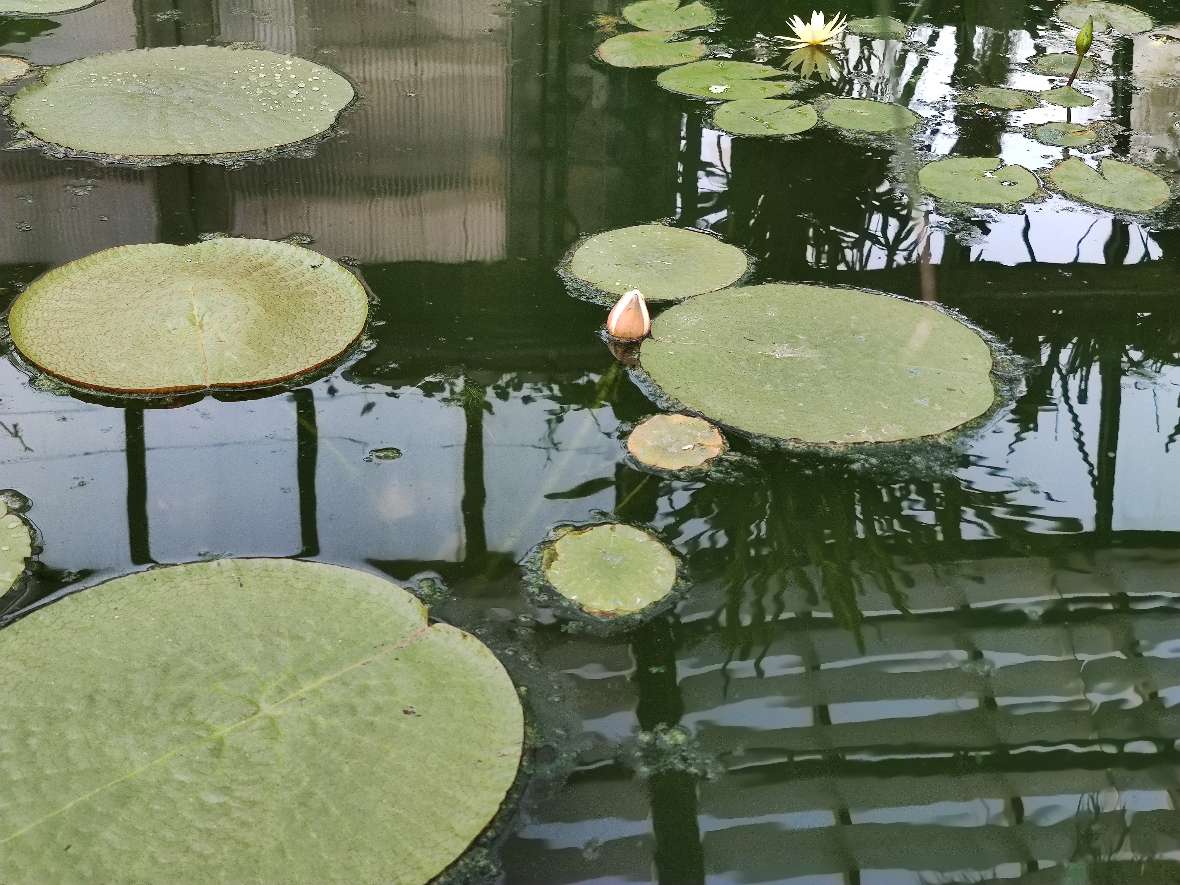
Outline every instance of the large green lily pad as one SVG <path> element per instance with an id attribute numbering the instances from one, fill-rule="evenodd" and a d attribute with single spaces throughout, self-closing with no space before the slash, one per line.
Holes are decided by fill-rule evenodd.
<path id="1" fill-rule="evenodd" d="M 1032 109 L 1040 103 L 1039 97 L 1031 92 L 1005 87 L 982 87 L 971 91 L 964 96 L 963 103 L 981 105 L 1000 110 L 1015 111 Z"/>
<path id="2" fill-rule="evenodd" d="M 681 0 L 641 0 L 623 7 L 622 14 L 624 19 L 634 26 L 649 31 L 673 32 L 708 26 L 716 22 L 716 15 L 712 8 L 703 2 L 688 2 L 681 6 Z"/>
<path id="3" fill-rule="evenodd" d="M 1071 86 L 1064 86 L 1040 92 L 1041 99 L 1048 103 L 1066 108 L 1089 107 L 1095 103 L 1095 98 Z"/>
<path id="4" fill-rule="evenodd" d="M 895 18 L 887 16 L 875 16 L 850 19 L 847 23 L 848 31 L 859 36 L 880 39 L 885 39 L 898 41 L 906 39 L 908 33 L 908 28 L 905 23 Z"/>
<path id="5" fill-rule="evenodd" d="M 705 60 L 667 69 L 658 75 L 657 82 L 663 89 L 679 94 L 703 99 L 726 100 L 769 98 L 789 94 L 804 85 L 798 80 L 771 80 L 786 73 L 769 65 L 729 60 Z"/>
<path id="6" fill-rule="evenodd" d="M 569 274 L 603 292 L 620 295 L 637 288 L 648 301 L 675 301 L 730 286 L 745 276 L 749 269 L 749 259 L 741 250 L 704 233 L 656 224 L 644 224 L 605 232 L 592 236 L 575 248 L 564 266 Z"/>
<path id="7" fill-rule="evenodd" d="M 10 590 L 24 573 L 29 559 L 32 555 L 32 534 L 27 523 L 4 503 L 0 501 L 0 596 Z"/>
<path id="8" fill-rule="evenodd" d="M 1103 127 L 1099 124 L 1083 124 L 1068 122 L 1051 122 L 1035 126 L 1032 130 L 1033 137 L 1042 143 L 1052 146 L 1077 148 L 1089 146 L 1096 143 L 1103 136 Z"/>
<path id="9" fill-rule="evenodd" d="M 647 419 L 634 428 L 627 440 L 627 451 L 641 464 L 661 470 L 673 471 L 697 469 L 708 465 L 727 450 L 726 441 L 718 429 L 708 422 L 694 416 L 658 414 Z"/>
<path id="10" fill-rule="evenodd" d="M 1020 165 L 1004 165 L 1001 158 L 963 157 L 950 157 L 927 164 L 919 171 L 919 182 L 923 188 L 937 197 L 955 202 L 973 205 L 1008 205 L 1030 198 L 1038 192 L 1039 184 L 1035 175 Z"/>
<path id="11" fill-rule="evenodd" d="M 1035 57 L 1032 61 L 1031 66 L 1034 71 L 1043 75 L 1067 77 L 1071 75 L 1078 63 L 1078 56 L 1073 53 L 1052 53 Z M 1084 57 L 1078 70 L 1078 76 L 1085 80 L 1095 73 L 1096 67 L 1092 59 Z"/>
<path id="12" fill-rule="evenodd" d="M 1155 26 L 1151 16 L 1129 6 L 1097 0 L 1069 0 L 1060 4 L 1055 10 L 1058 17 L 1069 24 L 1081 28 L 1085 26 L 1089 18 L 1093 16 L 1095 32 L 1101 32 L 1110 29 L 1122 34 L 1131 35 L 1148 31 Z"/>
<path id="13" fill-rule="evenodd" d="M 184 46 L 109 53 L 75 61 L 46 71 L 41 81 L 18 92 L 8 111 L 15 122 L 40 140 L 64 148 L 113 158 L 156 157 L 203 157 L 254 152 L 304 141 L 325 133 L 354 96 L 352 86 L 338 74 L 306 60 L 262 50 L 206 46 Z"/>
<path id="14" fill-rule="evenodd" d="M 912 301 L 856 290 L 792 284 L 767 284 L 702 295 L 670 308 L 655 319 L 652 336 L 641 348 L 640 363 L 664 394 L 718 423 L 760 436 L 811 443 L 853 444 L 904 440 L 944 433 L 986 413 L 996 397 L 990 374 L 992 359 L 989 347 L 976 332 L 939 310 Z"/>
<path id="15" fill-rule="evenodd" d="M 1105 208 L 1140 213 L 1149 212 L 1167 203 L 1171 197 L 1170 188 L 1164 179 L 1152 172 L 1134 165 L 1109 158 L 1101 161 L 1097 170 L 1078 158 L 1069 158 L 1058 164 L 1049 174 L 1049 181 L 1074 199 Z"/>
<path id="16" fill-rule="evenodd" d="M 627 525 L 610 523 L 566 531 L 545 547 L 542 559 L 543 575 L 552 588 L 588 613 L 603 617 L 615 617 L 639 612 L 667 597 L 674 590 L 677 569 L 675 558 L 661 542 L 647 532 Z"/>
<path id="17" fill-rule="evenodd" d="M 734 135 L 762 137 L 782 137 L 802 133 L 818 125 L 818 115 L 814 107 L 794 100 L 776 99 L 741 99 L 727 102 L 718 107 L 712 120 L 717 128 Z"/>
<path id="18" fill-rule="evenodd" d="M 0 86 L 17 81 L 28 75 L 31 69 L 31 65 L 23 59 L 9 56 L 0 56 Z"/>
<path id="19" fill-rule="evenodd" d="M 639 31 L 617 35 L 608 39 L 597 48 L 596 54 L 600 60 L 613 66 L 626 68 L 669 67 L 695 61 L 707 54 L 707 48 L 699 39 L 677 40 L 674 32 Z"/>
<path id="20" fill-rule="evenodd" d="M 368 297 L 363 285 L 344 267 L 311 250 L 281 242 L 225 238 L 182 247 L 160 244 L 114 247 L 72 262 L 39 277 L 15 300 L 9 319 L 13 342 L 26 360 L 52 375 L 80 387 L 109 392 L 148 394 L 263 386 L 293 378 L 335 360 L 359 338 L 368 315 Z"/>
<path id="21" fill-rule="evenodd" d="M 517 775 L 523 740 L 523 715 L 513 683 L 492 653 L 474 637 L 446 624 L 429 624 L 425 607 L 404 589 L 367 573 L 318 563 L 259 559 L 196 563 L 138 573 L 78 593 L 25 617 L 0 634 L 0 743 L 10 755 L 0 815 L 4 878 L 12 882 L 212 882 L 421 883 L 431 880 L 465 851 L 496 815 Z"/>
<path id="22" fill-rule="evenodd" d="M 95 4 L 101 0 L 0 0 L 0 17 L 9 16 L 29 16 L 34 17 L 52 15 L 80 10 Z"/>
<path id="23" fill-rule="evenodd" d="M 895 131 L 911 128 L 919 122 L 921 118 L 906 107 L 896 104 L 865 99 L 849 98 L 835 98 L 821 107 L 822 118 L 826 124 L 848 130 L 875 133 Z"/>

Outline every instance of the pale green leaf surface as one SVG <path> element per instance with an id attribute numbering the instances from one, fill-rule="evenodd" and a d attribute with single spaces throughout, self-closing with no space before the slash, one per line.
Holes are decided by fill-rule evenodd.
<path id="1" fill-rule="evenodd" d="M 1035 57 L 1032 61 L 1033 70 L 1043 75 L 1069 77 L 1078 63 L 1078 56 L 1073 53 L 1053 53 Z M 1084 80 L 1095 74 L 1096 67 L 1093 61 L 1089 58 L 1083 58 L 1077 75 Z"/>
<path id="2" fill-rule="evenodd" d="M 224 238 L 183 247 L 161 244 L 115 247 L 72 262 L 38 277 L 16 300 L 8 317 L 14 345 L 28 361 L 52 375 L 84 388 L 120 393 L 158 393 L 268 385 L 306 373 L 339 357 L 362 334 L 368 311 L 368 296 L 362 284 L 344 267 L 311 250 L 281 242 Z"/>
<path id="3" fill-rule="evenodd" d="M 0 502 L 0 596 L 11 589 L 24 572 L 28 561 L 32 554 L 32 537 L 28 524 L 4 504 Z"/>
<path id="4" fill-rule="evenodd" d="M 1149 212 L 1167 203 L 1172 195 L 1167 182 L 1155 173 L 1131 164 L 1112 159 L 1101 160 L 1097 170 L 1078 158 L 1069 158 L 1058 164 L 1049 174 L 1049 180 L 1062 191 L 1078 200 L 1102 207 L 1125 211 L 1142 213 Z"/>
<path id="5" fill-rule="evenodd" d="M 705 60 L 668 69 L 658 74 L 657 83 L 667 91 L 703 99 L 726 100 L 769 98 L 789 94 L 803 86 L 798 80 L 771 80 L 786 73 L 768 65 L 728 60 Z"/>
<path id="6" fill-rule="evenodd" d="M 950 157 L 927 164 L 919 171 L 919 182 L 924 189 L 939 198 L 971 205 L 1007 205 L 1030 198 L 1038 192 L 1039 184 L 1035 175 L 1020 165 L 1003 165 L 1001 158 Z"/>
<path id="7" fill-rule="evenodd" d="M 903 22 L 895 18 L 887 16 L 875 16 L 850 19 L 847 24 L 848 31 L 859 36 L 878 39 L 903 40 L 908 36 L 908 28 Z"/>
<path id="8" fill-rule="evenodd" d="M 921 304 L 863 291 L 794 284 L 768 284 L 727 290 L 694 298 L 668 309 L 654 320 L 652 338 L 643 343 L 639 361 L 658 387 L 675 400 L 717 422 L 755 435 L 814 443 L 859 443 L 902 440 L 937 434 L 954 429 L 988 411 L 994 399 L 990 349 L 977 333 L 948 315 Z"/>
<path id="9" fill-rule="evenodd" d="M 636 27 L 649 31 L 673 32 L 708 26 L 716 22 L 716 14 L 710 6 L 703 2 L 688 2 L 681 6 L 681 0 L 641 0 L 623 7 L 622 14 L 625 20 Z"/>
<path id="10" fill-rule="evenodd" d="M 675 301 L 732 285 L 746 274 L 750 261 L 742 250 L 703 233 L 656 224 L 646 224 L 609 231 L 592 236 L 576 248 L 565 268 L 573 276 L 604 292 L 620 295 L 637 288 L 648 301 Z"/>
<path id="11" fill-rule="evenodd" d="M 601 44 L 596 51 L 598 58 L 609 65 L 626 68 L 669 67 L 695 61 L 703 57 L 708 50 L 699 39 L 679 40 L 674 39 L 677 35 L 673 32 L 638 31 L 616 35 Z"/>
<path id="12" fill-rule="evenodd" d="M 1038 93 L 1045 102 L 1058 106 L 1069 108 L 1092 106 L 1095 102 L 1095 98 L 1071 86 L 1063 86 Z"/>
<path id="13" fill-rule="evenodd" d="M 718 128 L 735 135 L 761 137 L 778 137 L 794 135 L 807 131 L 818 124 L 818 114 L 813 106 L 796 101 L 776 99 L 741 99 L 723 103 L 714 113 L 713 122 Z"/>
<path id="14" fill-rule="evenodd" d="M 982 105 L 996 109 L 1013 111 L 1030 109 L 1036 107 L 1039 103 L 1039 96 L 1026 91 L 1004 87 L 982 87 L 969 92 L 965 97 L 966 103 Z"/>
<path id="15" fill-rule="evenodd" d="M 1096 34 L 1111 28 L 1118 33 L 1131 35 L 1148 31 L 1154 27 L 1153 19 L 1148 15 L 1130 6 L 1097 0 L 1068 0 L 1058 5 L 1055 11 L 1058 17 L 1069 24 L 1079 28 L 1084 27 L 1091 16 L 1094 20 L 1094 26 Z"/>
<path id="16" fill-rule="evenodd" d="M 676 579 L 676 561 L 668 549 L 656 538 L 642 530 L 621 524 L 605 524 L 583 529 L 573 529 L 564 533 L 546 548 L 543 558 L 544 576 L 552 588 L 589 613 L 604 616 L 617 616 L 638 612 L 666 597 L 673 590 Z"/>
<path id="17" fill-rule="evenodd" d="M 43 16 L 75 11 L 93 5 L 100 0 L 0 0 L 0 18 L 7 15 L 24 16 Z"/>
<path id="18" fill-rule="evenodd" d="M 78 60 L 46 71 L 41 82 L 25 87 L 14 99 L 8 112 L 19 125 L 47 143 L 93 154 L 120 157 L 209 156 L 257 151 L 292 144 L 323 134 L 354 97 L 352 86 L 338 74 L 312 62 L 263 50 L 205 46 L 186 46 L 115 52 Z"/>
<path id="19" fill-rule="evenodd" d="M 920 117 L 909 109 L 897 104 L 864 99 L 848 98 L 836 98 L 821 106 L 821 115 L 826 124 L 848 130 L 877 133 L 901 130 L 911 128 L 920 121 Z"/>
<path id="20" fill-rule="evenodd" d="M 695 416 L 658 414 L 646 419 L 633 429 L 627 440 L 627 448 L 632 457 L 645 466 L 671 471 L 700 468 L 708 464 L 727 450 L 726 442 L 719 430 L 708 422 Z"/>
<path id="21" fill-rule="evenodd" d="M 376 576 L 340 567 L 287 560 L 224 560 L 147 571 L 86 590 L 28 616 L 0 633 L 0 773 L 5 787 L 0 806 L 0 856 L 7 885 L 183 881 L 187 883 L 424 883 L 448 866 L 492 820 L 516 776 L 522 747 L 523 717 L 514 686 L 498 661 L 480 641 L 448 625 L 428 625 L 424 608 L 410 593 Z"/>

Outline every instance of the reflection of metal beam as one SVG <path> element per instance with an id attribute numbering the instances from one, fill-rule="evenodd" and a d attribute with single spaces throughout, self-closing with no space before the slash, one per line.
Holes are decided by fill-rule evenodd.
<path id="1" fill-rule="evenodd" d="M 465 379 L 464 384 L 464 406 L 466 433 L 463 462 L 464 491 L 461 507 L 464 524 L 464 561 L 478 568 L 487 555 L 487 542 L 484 512 L 487 498 L 484 471 L 484 447 L 483 420 L 485 404 L 483 388 Z"/>
<path id="2" fill-rule="evenodd" d="M 296 415 L 296 471 L 298 488 L 301 543 L 300 557 L 313 557 L 320 553 L 318 531 L 316 476 L 318 455 L 318 426 L 313 392 L 309 387 L 292 392 Z"/>
<path id="3" fill-rule="evenodd" d="M 148 494 L 144 411 L 143 407 L 128 407 L 124 410 L 125 430 L 125 446 L 127 470 L 127 510 L 130 556 L 131 562 L 138 565 L 154 563 L 150 552 L 147 501 Z"/>

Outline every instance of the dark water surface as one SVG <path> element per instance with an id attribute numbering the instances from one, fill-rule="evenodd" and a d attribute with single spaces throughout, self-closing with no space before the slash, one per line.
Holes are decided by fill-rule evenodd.
<path id="1" fill-rule="evenodd" d="M 352 258 L 380 301 L 372 349 L 330 376 L 270 397 L 150 408 L 92 403 L 40 389 L 8 362 L 0 362 L 0 483 L 29 495 L 44 545 L 40 572 L 7 612 L 54 592 L 156 564 L 219 556 L 303 556 L 405 578 L 434 573 L 453 591 L 435 614 L 514 643 L 560 677 L 554 694 L 532 702 L 575 723 L 545 754 L 571 760 L 567 780 L 531 796 L 502 852 L 507 882 L 926 883 L 1004 881 L 1055 883 L 1180 882 L 1180 231 L 1052 199 L 1009 213 L 931 219 L 930 240 L 910 214 L 890 138 L 854 141 L 820 129 L 791 144 L 732 139 L 708 128 L 702 107 L 659 91 L 652 72 L 615 71 L 592 61 L 597 15 L 618 12 L 608 0 L 112 0 L 46 21 L 0 20 L 0 51 L 44 64 L 130 47 L 246 41 L 327 64 L 352 79 L 363 97 L 315 154 L 235 168 L 180 166 L 133 170 L 45 158 L 29 149 L 0 153 L 0 292 L 5 304 L 40 271 L 112 245 L 159 240 L 184 244 L 210 232 L 275 239 L 303 233 L 326 255 Z M 949 303 L 1029 361 L 1026 389 L 940 478 L 917 462 L 891 474 L 739 446 L 751 459 L 724 481 L 675 481 L 639 473 L 622 458 L 625 429 L 654 409 L 595 336 L 604 311 L 568 297 L 552 268 L 580 234 L 662 218 L 713 231 L 757 256 L 758 278 L 854 284 Z M 932 0 L 917 12 L 915 38 L 890 58 L 881 43 L 850 41 L 839 92 L 885 97 L 893 70 L 899 96 L 924 117 L 919 156 L 996 153 L 1044 172 L 1063 154 L 1017 132 L 1022 124 L 1064 118 L 1054 107 L 1005 116 L 955 107 L 950 91 L 982 84 L 1048 87 L 1022 64 L 1036 51 L 1064 51 L 1072 42 L 1042 1 Z M 622 638 L 570 632 L 522 593 L 518 560 L 557 523 L 604 515 L 654 528 L 685 560 L 693 589 L 675 611 Z M 1097 86 L 1098 104 L 1073 116 L 1121 122 L 1113 153 L 1180 169 L 1180 89 L 1144 85 L 1175 46 L 1103 37 L 1094 50 L 1122 78 Z M 741 48 L 803 6 L 730 0 L 720 40 Z M 1138 2 L 1161 21 L 1180 21 L 1176 2 Z M 379 447 L 397 447 L 402 458 L 365 461 Z"/>

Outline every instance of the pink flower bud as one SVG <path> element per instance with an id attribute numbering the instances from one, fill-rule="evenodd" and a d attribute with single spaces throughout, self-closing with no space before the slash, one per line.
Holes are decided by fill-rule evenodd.
<path id="1" fill-rule="evenodd" d="M 622 296 L 609 313 L 606 323 L 606 331 L 614 338 L 627 341 L 639 341 L 650 334 L 651 324 L 649 312 L 642 294 L 637 290 L 631 290 Z"/>

